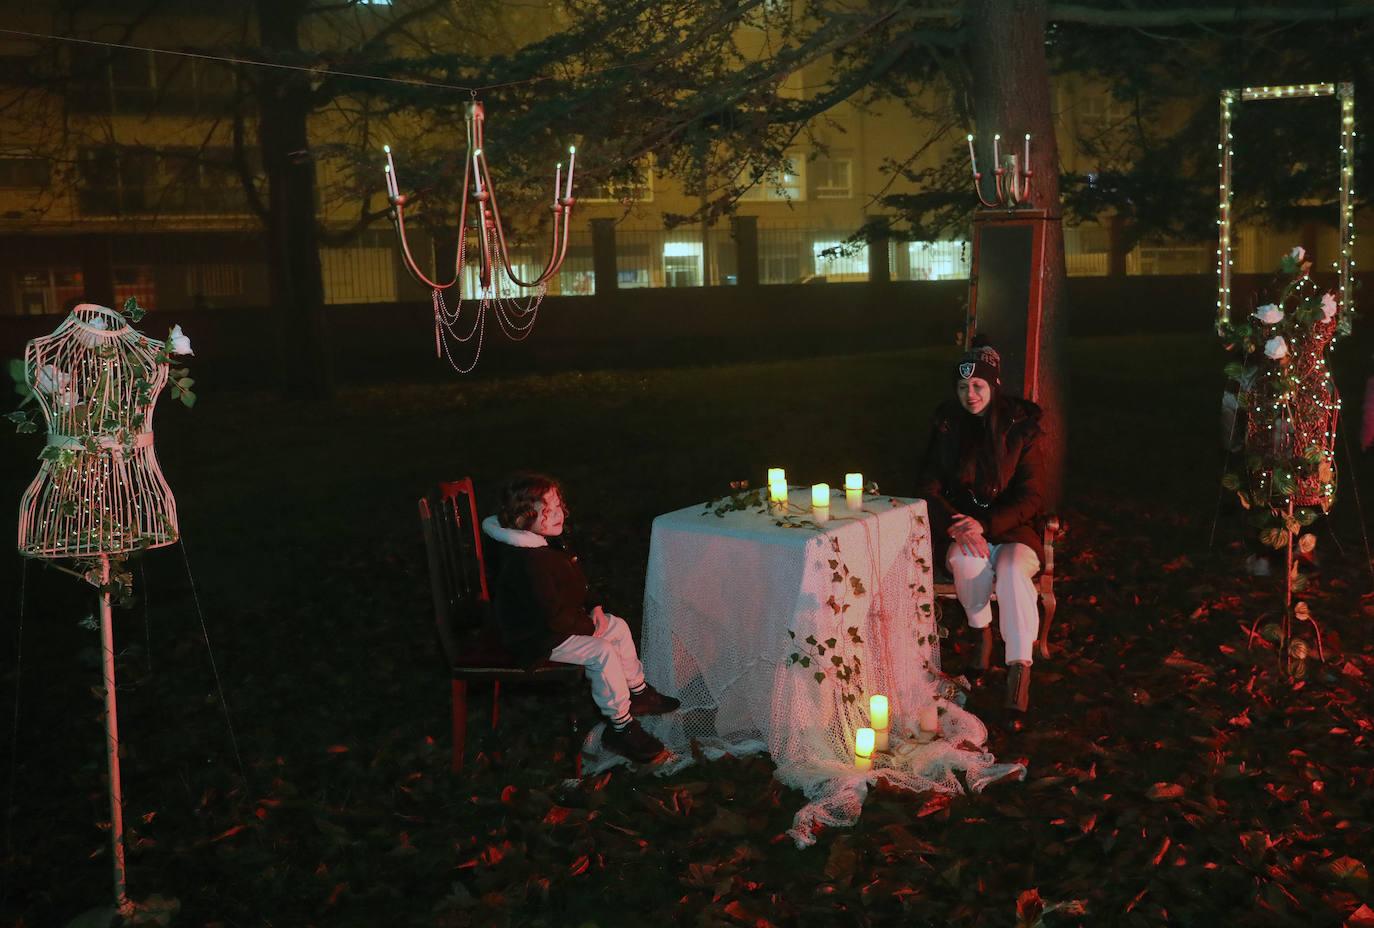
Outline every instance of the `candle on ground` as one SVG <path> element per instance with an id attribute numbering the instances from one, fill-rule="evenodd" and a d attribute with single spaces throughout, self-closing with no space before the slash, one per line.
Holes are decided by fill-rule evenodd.
<path id="1" fill-rule="evenodd" d="M 872 769 L 872 755 L 875 743 L 875 731 L 871 728 L 861 728 L 856 732 L 855 747 L 855 758 L 854 763 L 856 768 L 862 770 Z"/>
<path id="2" fill-rule="evenodd" d="M 872 695 L 870 699 L 870 724 L 875 732 L 875 743 L 878 750 L 886 750 L 889 745 L 889 733 L 890 727 L 888 698 L 883 695 Z"/>

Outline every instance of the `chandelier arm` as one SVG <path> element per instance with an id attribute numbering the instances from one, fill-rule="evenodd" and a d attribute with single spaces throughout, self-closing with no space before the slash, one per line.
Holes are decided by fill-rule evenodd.
<path id="1" fill-rule="evenodd" d="M 449 283 L 441 284 L 432 280 L 421 271 L 410 249 L 405 229 L 403 214 L 403 207 L 398 201 L 394 208 L 393 222 L 401 248 L 403 264 L 412 278 L 423 285 L 435 290 L 446 290 L 458 282 L 457 274 Z"/>
<path id="2" fill-rule="evenodd" d="M 487 191 L 498 242 L 497 254 L 507 275 L 512 282 L 524 288 L 535 288 L 552 277 L 561 262 L 556 260 L 556 256 L 551 256 L 543 271 L 531 282 L 524 281 L 514 273 L 509 260 L 507 243 L 506 243 L 495 192 L 488 175 L 488 184 Z"/>

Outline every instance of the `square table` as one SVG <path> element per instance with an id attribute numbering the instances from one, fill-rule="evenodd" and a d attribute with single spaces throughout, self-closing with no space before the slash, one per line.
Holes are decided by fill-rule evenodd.
<path id="1" fill-rule="evenodd" d="M 800 846 L 811 843 L 816 826 L 857 822 L 868 783 L 877 778 L 911 789 L 977 790 L 992 780 L 1025 772 L 1019 765 L 999 765 L 982 749 L 987 729 L 953 697 L 958 690 L 939 673 L 939 640 L 935 617 L 927 509 L 924 500 L 867 495 L 861 511 L 850 511 L 842 494 L 833 494 L 826 522 L 812 511 L 809 489 L 793 488 L 784 513 L 750 493 L 667 513 L 654 519 L 646 581 L 641 653 L 651 684 L 684 703 L 678 712 L 643 722 L 671 748 L 683 753 L 694 740 L 706 748 L 732 753 L 769 752 L 780 781 L 802 790 L 811 802 L 799 812 L 791 833 Z M 873 770 L 855 769 L 854 732 L 869 725 L 869 695 L 889 697 L 891 750 L 875 755 Z"/>

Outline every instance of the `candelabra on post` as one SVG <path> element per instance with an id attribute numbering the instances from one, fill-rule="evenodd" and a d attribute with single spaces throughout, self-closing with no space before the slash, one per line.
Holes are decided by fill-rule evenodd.
<path id="1" fill-rule="evenodd" d="M 1048 227 L 1060 217 L 1031 206 L 1030 133 L 1026 133 L 1022 156 L 1001 150 L 1001 134 L 993 136 L 994 184 L 990 201 L 982 188 L 983 175 L 978 169 L 972 133 L 967 136 L 975 192 L 982 207 L 973 213 L 973 256 L 965 334 L 966 343 L 977 333 L 985 335 L 1002 350 L 1004 384 L 1030 400 L 1038 399 L 1042 334 L 1042 309 Z"/>
<path id="2" fill-rule="evenodd" d="M 524 340 L 532 329 L 549 280 L 559 271 L 566 255 L 574 199 L 572 193 L 576 148 L 570 145 L 567 177 L 564 181 L 561 162 L 556 167 L 552 206 L 552 249 L 544 268 L 530 280 L 523 279 L 513 265 L 485 153 L 483 137 L 484 107 L 476 98 L 466 105 L 467 140 L 453 278 L 441 284 L 437 270 L 432 277 L 421 270 L 407 240 L 404 209 L 408 201 L 401 191 L 389 144 L 384 148 L 386 155 L 385 179 L 391 217 L 407 272 L 418 282 L 431 289 L 435 320 L 436 356 L 446 356 L 459 374 L 473 371 L 482 351 L 487 311 L 492 311 L 505 334 L 513 341 Z M 470 256 L 469 236 L 476 248 L 476 278 L 469 296 L 476 304 L 470 326 L 463 326 L 463 281 Z M 476 338 L 476 346 L 469 366 L 458 365 L 449 349 L 449 340 L 464 344 Z M 452 288 L 458 303 L 450 310 L 443 295 Z M 536 291 L 519 300 L 516 288 Z"/>
<path id="3" fill-rule="evenodd" d="M 1015 152 L 1008 152 L 1003 158 L 1000 151 L 1001 134 L 995 134 L 993 142 L 994 161 L 995 199 L 989 202 L 984 196 L 981 184 L 983 175 L 978 171 L 974 146 L 974 135 L 968 134 L 967 138 L 976 194 L 981 204 L 988 209 L 1015 209 L 1023 203 L 1028 204 L 1030 191 L 1030 183 L 1033 173 L 1030 169 L 1030 133 L 1024 135 L 1024 157 L 1019 164 Z"/>

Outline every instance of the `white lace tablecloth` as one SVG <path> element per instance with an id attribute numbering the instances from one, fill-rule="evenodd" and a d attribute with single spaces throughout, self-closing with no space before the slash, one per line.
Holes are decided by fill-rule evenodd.
<path id="1" fill-rule="evenodd" d="M 646 582 L 641 652 L 649 682 L 684 703 L 678 712 L 642 721 L 674 751 L 687 756 L 694 740 L 705 750 L 738 754 L 767 750 L 781 782 L 803 791 L 810 802 L 797 813 L 791 833 L 799 846 L 810 844 L 819 825 L 852 825 L 858 819 L 869 784 L 879 778 L 911 790 L 976 791 L 995 779 L 1025 775 L 1020 765 L 997 764 L 984 749 L 985 725 L 951 698 L 957 690 L 939 674 L 939 641 L 934 616 L 930 541 L 925 501 L 868 496 L 861 512 L 850 512 L 840 494 L 832 499 L 829 522 L 813 522 L 809 490 L 793 489 L 787 515 L 770 514 L 762 503 L 729 510 L 727 500 L 666 513 L 654 520 Z M 869 725 L 869 695 L 886 694 L 890 703 L 891 747 L 867 772 L 854 767 L 855 730 Z M 938 717 L 938 733 L 920 728 L 923 708 L 928 726 Z"/>

